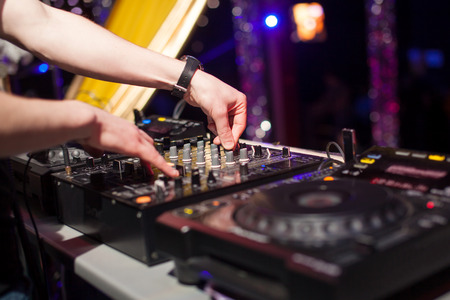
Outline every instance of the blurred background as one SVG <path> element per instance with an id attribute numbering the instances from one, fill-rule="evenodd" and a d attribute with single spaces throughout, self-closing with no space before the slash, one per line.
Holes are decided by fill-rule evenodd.
<path id="1" fill-rule="evenodd" d="M 405 1 L 383 0 L 348 0 L 344 1 L 322 0 L 311 2 L 288 0 L 209 0 L 180 53 L 193 55 L 203 62 L 206 71 L 244 92 L 248 98 L 248 125 L 243 138 L 311 149 L 323 150 L 329 141 L 340 141 L 341 128 L 355 128 L 359 152 L 374 144 L 413 149 L 450 153 L 450 69 L 448 59 L 450 55 L 450 2 L 438 0 L 415 0 Z M 16 94 L 62 100 L 73 79 L 73 75 L 33 58 L 22 61 L 10 75 L 12 89 Z M 47 0 L 47 4 L 83 15 L 99 24 L 104 25 L 115 0 Z M 177 100 L 171 97 L 169 92 L 157 91 L 144 109 L 145 114 L 172 115 Z M 204 120 L 204 114 L 197 108 L 187 107 L 180 116 L 186 119 Z"/>

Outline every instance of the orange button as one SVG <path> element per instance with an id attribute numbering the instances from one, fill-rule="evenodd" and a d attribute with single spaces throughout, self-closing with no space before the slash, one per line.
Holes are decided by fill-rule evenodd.
<path id="1" fill-rule="evenodd" d="M 323 181 L 334 181 L 334 177 L 330 176 L 327 176 L 323 178 Z"/>
<path id="2" fill-rule="evenodd" d="M 150 196 L 141 196 L 135 199 L 136 203 L 140 204 L 149 203 L 152 201 Z"/>

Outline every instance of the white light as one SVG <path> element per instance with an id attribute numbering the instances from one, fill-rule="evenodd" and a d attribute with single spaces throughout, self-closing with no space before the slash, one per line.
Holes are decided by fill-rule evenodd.
<path id="1" fill-rule="evenodd" d="M 213 9 L 218 8 L 220 4 L 220 1 L 216 0 L 208 0 L 207 3 L 208 8 Z"/>
<path id="2" fill-rule="evenodd" d="M 262 121 L 260 125 L 261 129 L 267 132 L 268 131 L 271 129 L 271 122 L 266 120 L 264 121 Z"/>
<path id="3" fill-rule="evenodd" d="M 321 5 L 315 4 L 317 5 L 311 4 L 309 7 L 308 11 L 310 16 L 316 18 L 317 18 L 321 17 L 323 14 L 323 9 Z"/>
<path id="4" fill-rule="evenodd" d="M 278 18 L 274 15 L 270 15 L 268 16 L 267 16 L 265 20 L 265 24 L 269 27 L 272 28 L 276 26 L 277 26 L 278 22 Z"/>
<path id="5" fill-rule="evenodd" d="M 232 11 L 233 16 L 237 17 L 242 15 L 242 8 L 237 6 L 233 8 Z"/>
<path id="6" fill-rule="evenodd" d="M 260 128 L 259 128 L 255 131 L 255 135 L 259 138 L 262 138 L 266 135 L 265 131 L 264 131 Z"/>

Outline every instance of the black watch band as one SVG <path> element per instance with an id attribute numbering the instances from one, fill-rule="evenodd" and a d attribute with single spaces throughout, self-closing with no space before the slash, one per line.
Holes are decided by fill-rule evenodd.
<path id="1" fill-rule="evenodd" d="M 188 87 L 197 69 L 203 70 L 202 64 L 199 60 L 192 56 L 185 55 L 180 59 L 186 61 L 186 64 L 180 77 L 178 81 L 174 86 L 171 92 L 171 95 L 182 99 L 187 90 Z"/>

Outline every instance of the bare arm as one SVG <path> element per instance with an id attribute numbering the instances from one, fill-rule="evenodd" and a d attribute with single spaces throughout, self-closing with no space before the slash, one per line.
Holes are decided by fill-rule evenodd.
<path id="1" fill-rule="evenodd" d="M 2 33 L 4 37 L 11 39 L 23 47 L 29 50 L 47 62 L 57 65 L 71 72 L 100 79 L 165 89 L 170 89 L 177 80 L 183 69 L 184 63 L 135 45 L 111 33 L 102 27 L 84 18 L 69 12 L 51 7 L 35 0 L 1 0 L 3 4 L 2 15 Z"/>
<path id="2" fill-rule="evenodd" d="M 170 90 L 177 81 L 184 67 L 185 63 L 132 44 L 84 18 L 46 5 L 36 0 L 0 0 L 0 36 L 13 42 L 31 51 L 44 60 L 76 73 L 100 79 Z M 214 77 L 202 71 L 196 71 L 184 99 L 192 105 L 200 107 L 208 117 L 208 127 L 219 136 L 213 141 L 217 144 L 221 143 L 227 149 L 233 149 L 246 126 L 246 96 Z M 103 143 L 110 140 L 112 134 L 120 135 L 120 133 L 109 132 L 109 139 L 102 138 L 104 133 L 101 126 L 96 128 L 101 131 L 90 130 L 90 134 L 96 133 L 99 137 L 87 136 L 82 137 L 100 149 L 111 150 L 112 145 Z M 133 151 L 126 141 L 126 136 L 124 140 L 115 139 L 122 144 L 120 153 L 129 153 Z M 47 121 L 41 115 L 33 115 L 35 124 Z M 108 119 L 110 116 L 103 112 L 95 111 L 97 118 Z M 66 140 L 80 138 L 73 135 L 73 131 L 68 131 L 65 136 Z M 45 131 L 35 131 L 35 136 L 47 135 Z M 15 134 L 15 129 L 11 126 L 9 134 L 10 137 Z M 9 153 L 18 153 L 12 144 Z M 155 159 L 162 163 L 159 157 L 148 161 L 155 163 Z M 73 115 L 79 115 L 77 111 L 72 111 Z M 52 114 L 45 117 L 53 118 Z M 4 113 L 0 112 L 0 119 Z"/>
<path id="3" fill-rule="evenodd" d="M 170 176 L 177 176 L 177 172 L 162 158 L 153 146 L 153 140 L 145 133 L 137 128 L 134 124 L 79 101 L 52 101 L 37 99 L 26 99 L 21 97 L 0 93 L 1 102 L 0 117 L 2 124 L 0 128 L 0 157 L 5 157 L 12 154 L 41 149 L 63 143 L 69 140 L 75 140 L 90 147 L 139 157 L 151 163 Z"/>

